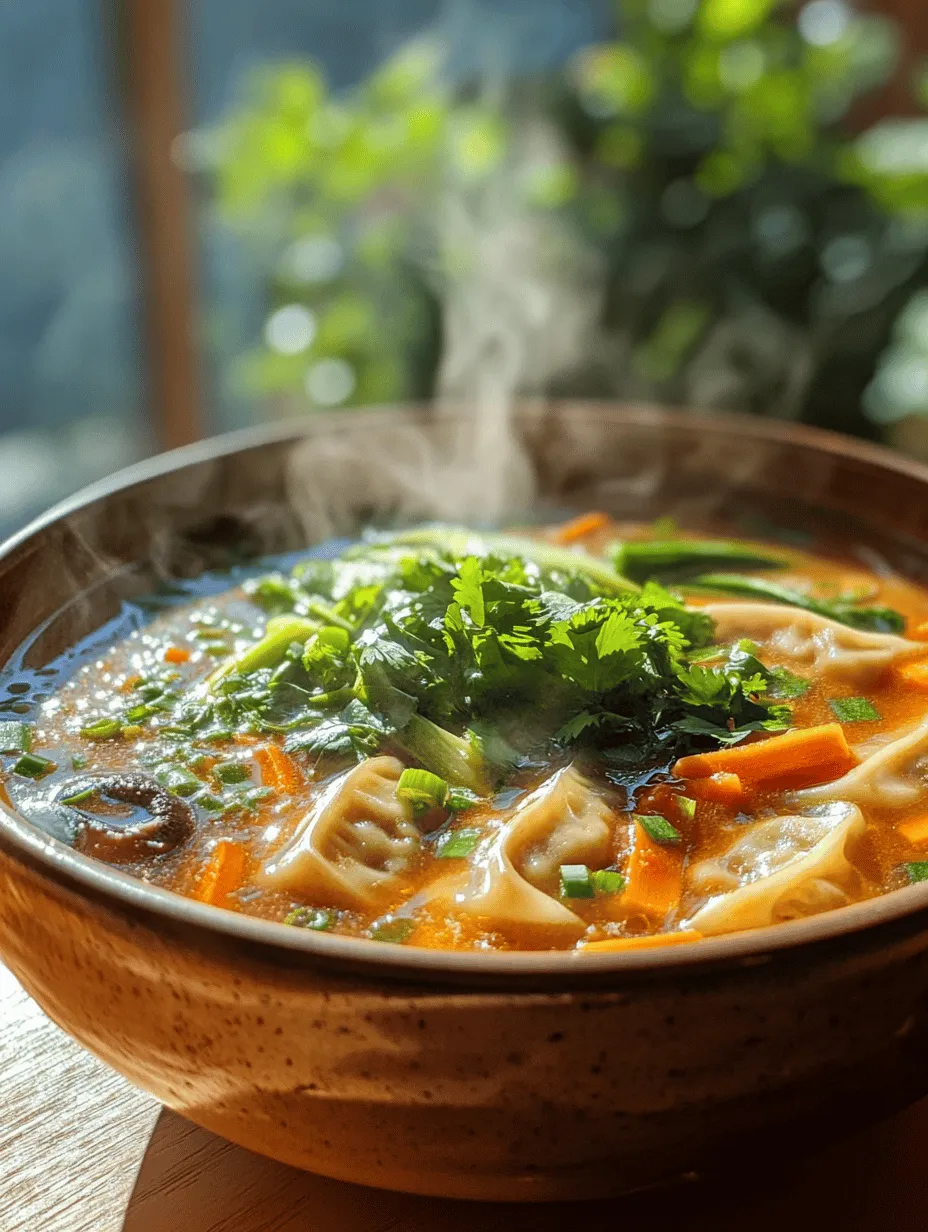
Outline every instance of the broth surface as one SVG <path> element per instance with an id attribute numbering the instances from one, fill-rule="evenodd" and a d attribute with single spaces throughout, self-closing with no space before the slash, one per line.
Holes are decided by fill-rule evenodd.
<path id="1" fill-rule="evenodd" d="M 894 609 L 901 619 L 902 633 L 863 630 L 864 650 L 842 647 L 858 630 L 829 618 L 801 634 L 808 612 L 672 577 L 659 579 L 693 611 L 720 613 L 709 647 L 687 652 L 686 665 L 724 674 L 737 648 L 780 676 L 762 695 L 791 710 L 781 729 L 757 729 L 728 744 L 692 733 L 663 760 L 621 761 L 622 729 L 595 740 L 534 737 L 469 790 L 440 776 L 397 789 L 403 769 L 424 768 L 400 732 L 386 731 L 378 748 L 294 748 L 301 727 L 273 731 L 237 714 L 223 727 L 220 703 L 197 730 L 178 730 L 178 708 L 186 697 L 216 696 L 250 651 L 289 618 L 245 585 L 169 608 L 84 662 L 48 696 L 41 679 L 10 683 L 0 718 L 4 788 L 16 809 L 88 853 L 114 863 L 144 880 L 232 911 L 381 941 L 449 949 L 613 948 L 688 940 L 837 907 L 928 877 L 928 729 L 922 747 L 918 736 L 928 717 L 928 591 L 898 576 L 879 574 L 861 564 L 790 548 L 780 569 L 740 567 L 738 575 L 776 584 L 819 602 Z M 614 542 L 653 544 L 656 530 L 591 517 L 538 533 L 537 540 L 608 561 Z M 290 673 L 324 721 L 327 699 L 351 691 L 341 680 L 305 685 L 299 637 L 269 671 Z M 363 627 L 340 613 L 344 598 L 298 619 L 321 620 L 336 658 Z M 766 746 L 777 772 L 733 761 L 731 771 L 699 759 Z M 815 731 L 825 743 L 812 769 L 797 770 L 810 745 L 775 745 L 792 733 Z M 533 733 L 537 717 L 530 709 L 504 735 L 523 729 Z M 825 763 L 842 738 L 849 750 L 845 764 Z M 781 546 L 757 543 L 758 552 L 784 554 Z M 479 612 L 462 617 L 471 635 Z"/>

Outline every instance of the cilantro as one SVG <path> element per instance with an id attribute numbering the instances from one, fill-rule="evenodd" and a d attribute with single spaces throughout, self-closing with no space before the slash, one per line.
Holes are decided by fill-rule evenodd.
<path id="1" fill-rule="evenodd" d="M 905 869 L 910 882 L 914 884 L 919 882 L 928 881 L 928 861 L 921 861 L 919 862 L 911 862 L 904 865 Z"/>
<path id="2" fill-rule="evenodd" d="M 839 721 L 845 723 L 863 721 L 877 721 L 882 717 L 869 700 L 863 697 L 852 697 L 837 699 L 829 699 L 829 706 Z"/>
<path id="3" fill-rule="evenodd" d="M 771 681 L 767 691 L 769 697 L 793 699 L 805 694 L 811 686 L 811 680 L 794 674 L 784 667 L 774 667 L 770 673 Z"/>

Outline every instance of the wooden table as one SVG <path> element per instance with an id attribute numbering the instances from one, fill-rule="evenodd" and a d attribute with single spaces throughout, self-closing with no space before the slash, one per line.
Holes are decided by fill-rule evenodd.
<path id="1" fill-rule="evenodd" d="M 0 1232 L 436 1232 L 549 1232 L 586 1227 L 682 1232 L 928 1232 L 928 1100 L 868 1132 L 799 1161 L 785 1174 L 781 1168 L 752 1180 L 685 1184 L 672 1191 L 586 1205 L 535 1207 L 480 1206 L 409 1197 L 363 1189 L 301 1173 L 253 1155 L 187 1123 L 123 1081 L 61 1034 L 0 966 Z"/>

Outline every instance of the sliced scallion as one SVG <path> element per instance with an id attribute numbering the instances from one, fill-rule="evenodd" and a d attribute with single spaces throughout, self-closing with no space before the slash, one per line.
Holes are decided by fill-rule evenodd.
<path id="1" fill-rule="evenodd" d="M 585 864 L 567 864 L 560 866 L 560 885 L 562 897 L 571 898 L 593 898 L 595 894 L 594 884 L 590 870 Z"/>
<path id="2" fill-rule="evenodd" d="M 667 845 L 679 843 L 682 837 L 680 833 L 667 819 L 660 815 L 646 815 L 636 814 L 636 820 L 654 842 Z"/>
<path id="3" fill-rule="evenodd" d="M 243 762 L 233 761 L 216 763 L 212 770 L 213 776 L 221 783 L 229 785 L 241 783 L 251 779 L 251 768 Z"/>
<path id="4" fill-rule="evenodd" d="M 156 769 L 154 778 L 172 794 L 184 797 L 192 795 L 202 788 L 203 784 L 200 779 L 185 767 L 167 764 Z"/>
<path id="5" fill-rule="evenodd" d="M 449 832 L 439 838 L 436 844 L 435 853 L 437 858 L 443 859 L 466 858 L 475 848 L 480 838 L 480 830 L 468 828 Z"/>
<path id="6" fill-rule="evenodd" d="M 414 811 L 423 811 L 444 805 L 448 792 L 448 784 L 443 778 L 427 770 L 408 768 L 403 770 L 397 785 L 396 793 L 398 798 L 412 805 Z"/>
<path id="7" fill-rule="evenodd" d="M 696 800 L 682 795 L 675 796 L 675 802 L 683 815 L 687 820 L 691 820 L 695 817 L 696 809 Z"/>
<path id="8" fill-rule="evenodd" d="M 449 787 L 447 796 L 444 802 L 445 807 L 451 811 L 456 812 L 464 811 L 482 802 L 483 798 L 474 792 L 462 787 Z"/>
<path id="9" fill-rule="evenodd" d="M 615 870 L 604 869 L 591 872 L 591 878 L 594 889 L 596 893 L 611 895 L 621 892 L 625 888 L 626 880 L 622 874 Z"/>
<path id="10" fill-rule="evenodd" d="M 56 770 L 56 763 L 42 756 L 27 752 L 22 755 L 12 767 L 13 772 L 19 776 L 37 780 Z"/>
<path id="11" fill-rule="evenodd" d="M 289 925 L 319 931 L 327 931 L 333 927 L 336 917 L 333 911 L 321 908 L 298 907 L 290 912 L 285 918 L 283 922 Z"/>
<path id="12" fill-rule="evenodd" d="M 83 738 L 94 741 L 108 740 L 120 736 L 122 729 L 122 724 L 114 718 L 102 718 L 80 728 L 80 734 Z"/>

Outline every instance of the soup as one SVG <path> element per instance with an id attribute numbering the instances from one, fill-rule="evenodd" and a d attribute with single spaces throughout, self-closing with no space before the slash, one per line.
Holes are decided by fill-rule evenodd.
<path id="1" fill-rule="evenodd" d="M 672 535 L 591 514 L 528 537 L 432 527 L 365 539 L 328 558 L 310 554 L 288 572 L 272 570 L 224 593 L 171 607 L 80 667 L 47 697 L 11 681 L 0 724 L 5 789 L 15 807 L 96 858 L 204 903 L 313 930 L 441 949 L 612 949 L 691 942 L 827 911 L 928 877 L 928 593 L 899 577 L 878 575 L 859 563 L 766 544 Z"/>

